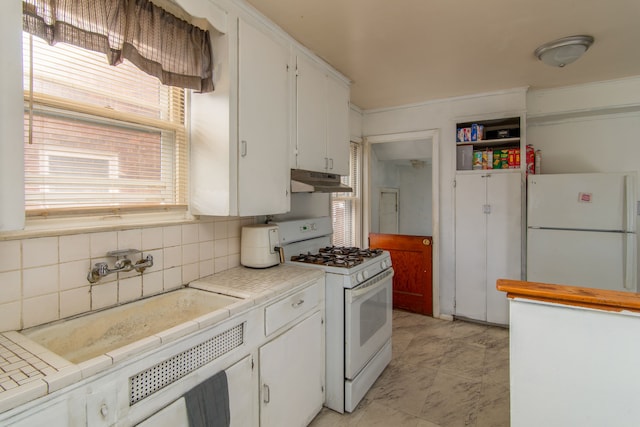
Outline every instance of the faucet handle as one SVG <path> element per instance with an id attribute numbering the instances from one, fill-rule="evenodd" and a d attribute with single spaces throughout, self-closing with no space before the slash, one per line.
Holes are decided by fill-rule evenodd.
<path id="1" fill-rule="evenodd" d="M 108 272 L 108 264 L 105 262 L 99 262 L 95 264 L 95 269 L 99 277 L 107 276 Z"/>

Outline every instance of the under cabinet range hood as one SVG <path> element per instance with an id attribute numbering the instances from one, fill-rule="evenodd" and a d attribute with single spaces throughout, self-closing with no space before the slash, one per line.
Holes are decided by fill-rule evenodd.
<path id="1" fill-rule="evenodd" d="M 291 190 L 293 193 L 314 192 L 330 193 L 335 192 L 353 192 L 353 188 L 341 183 L 341 176 L 336 174 L 321 172 L 317 172 L 298 169 L 291 169 Z"/>

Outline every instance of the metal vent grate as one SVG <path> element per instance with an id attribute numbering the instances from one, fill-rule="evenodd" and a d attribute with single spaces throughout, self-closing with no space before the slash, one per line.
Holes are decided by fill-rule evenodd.
<path id="1" fill-rule="evenodd" d="M 130 406 L 138 402 L 157 391 L 210 362 L 243 344 L 244 328 L 244 322 L 215 336 L 204 342 L 193 347 L 135 375 L 130 378 Z"/>

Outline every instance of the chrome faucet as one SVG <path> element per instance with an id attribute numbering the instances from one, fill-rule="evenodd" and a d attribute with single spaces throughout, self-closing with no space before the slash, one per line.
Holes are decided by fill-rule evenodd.
<path id="1" fill-rule="evenodd" d="M 113 273 L 122 272 L 127 272 L 135 269 L 138 273 L 143 273 L 146 268 L 153 266 L 153 258 L 150 254 L 135 263 L 128 257 L 142 252 L 134 249 L 121 250 L 111 251 L 107 253 L 107 257 L 117 257 L 113 268 L 109 268 L 108 263 L 104 262 L 97 262 L 92 269 L 88 272 L 87 279 L 90 283 L 96 283 L 103 277 Z"/>

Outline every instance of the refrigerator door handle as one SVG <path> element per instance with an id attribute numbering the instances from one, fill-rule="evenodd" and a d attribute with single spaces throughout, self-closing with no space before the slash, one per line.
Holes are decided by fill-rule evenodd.
<path id="1" fill-rule="evenodd" d="M 624 288 L 635 292 L 636 290 L 636 234 L 630 233 L 624 233 L 624 263 L 623 267 L 624 271 Z"/>
<path id="2" fill-rule="evenodd" d="M 635 210 L 636 200 L 635 176 L 629 175 L 625 175 L 625 217 L 623 220 L 624 227 L 623 231 L 634 233 L 636 232 L 636 214 Z"/>

